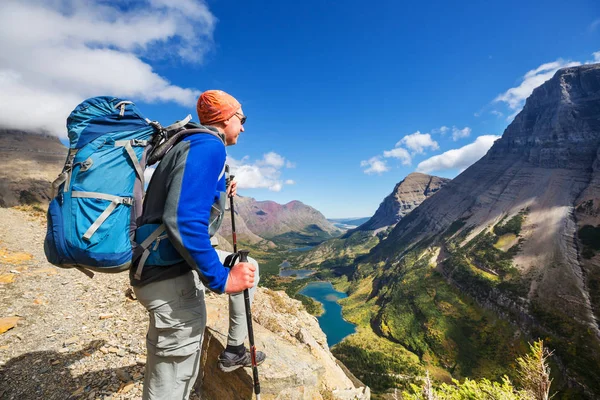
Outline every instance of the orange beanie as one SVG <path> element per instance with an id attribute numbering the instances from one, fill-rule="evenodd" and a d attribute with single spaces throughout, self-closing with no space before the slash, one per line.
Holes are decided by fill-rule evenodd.
<path id="1" fill-rule="evenodd" d="M 210 125 L 220 121 L 224 121 L 230 118 L 241 108 L 241 104 L 232 96 L 225 92 L 220 90 L 209 90 L 202 93 L 199 97 L 197 104 L 197 113 L 201 124 L 206 125 Z"/>

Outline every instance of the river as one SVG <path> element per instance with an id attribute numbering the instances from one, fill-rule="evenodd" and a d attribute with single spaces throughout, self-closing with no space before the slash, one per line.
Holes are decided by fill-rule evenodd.
<path id="1" fill-rule="evenodd" d="M 354 325 L 344 320 L 342 316 L 341 307 L 337 301 L 348 296 L 345 293 L 336 291 L 330 282 L 318 281 L 320 282 L 311 282 L 300 291 L 300 294 L 306 295 L 323 304 L 324 312 L 321 316 L 317 317 L 319 324 L 321 328 L 327 336 L 327 342 L 330 347 L 338 343 L 347 336 L 355 332 L 356 330 Z"/>

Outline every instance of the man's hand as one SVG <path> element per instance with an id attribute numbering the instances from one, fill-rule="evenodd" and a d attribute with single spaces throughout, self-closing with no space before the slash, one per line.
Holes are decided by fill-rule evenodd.
<path id="1" fill-rule="evenodd" d="M 254 286 L 254 282 L 255 274 L 256 267 L 252 263 L 246 262 L 241 262 L 233 266 L 229 272 L 229 276 L 225 290 L 226 293 L 237 293 L 250 288 Z"/>
<path id="2" fill-rule="evenodd" d="M 227 196 L 229 197 L 233 197 L 236 195 L 237 191 L 237 181 L 233 180 L 228 184 L 227 189 Z"/>

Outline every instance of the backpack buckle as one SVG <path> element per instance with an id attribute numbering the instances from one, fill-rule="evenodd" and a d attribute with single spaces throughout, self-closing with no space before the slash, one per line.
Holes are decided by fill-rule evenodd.
<path id="1" fill-rule="evenodd" d="M 146 146 L 148 142 L 147 140 L 137 139 L 132 139 L 131 141 L 131 145 L 134 146 L 144 147 Z"/>
<path id="2" fill-rule="evenodd" d="M 134 204 L 134 198 L 130 197 L 126 198 L 122 198 L 120 203 L 131 206 Z"/>

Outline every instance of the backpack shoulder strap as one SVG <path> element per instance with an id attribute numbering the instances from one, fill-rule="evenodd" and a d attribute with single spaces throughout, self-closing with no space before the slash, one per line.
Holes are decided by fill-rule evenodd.
<path id="1" fill-rule="evenodd" d="M 149 155 L 147 161 L 147 166 L 152 165 L 161 160 L 168 151 L 176 144 L 185 137 L 194 134 L 209 134 L 219 138 L 221 142 L 225 145 L 225 140 L 220 134 L 211 130 L 195 124 L 185 124 L 183 128 L 174 133 L 169 136 L 167 131 L 167 139 L 155 146 Z"/>

